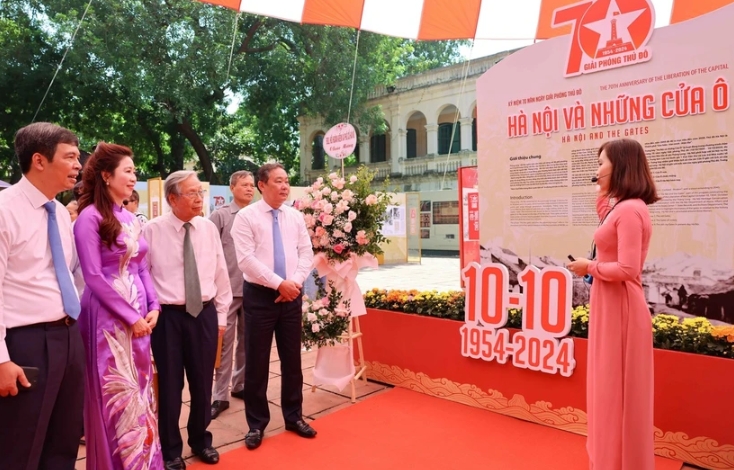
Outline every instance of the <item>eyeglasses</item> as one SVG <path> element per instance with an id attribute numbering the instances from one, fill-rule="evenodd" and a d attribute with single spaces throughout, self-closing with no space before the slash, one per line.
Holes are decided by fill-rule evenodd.
<path id="1" fill-rule="evenodd" d="M 193 199 L 198 198 L 196 197 L 203 198 L 206 194 L 207 193 L 205 190 L 203 190 L 191 192 L 188 193 L 180 195 L 189 199 Z"/>

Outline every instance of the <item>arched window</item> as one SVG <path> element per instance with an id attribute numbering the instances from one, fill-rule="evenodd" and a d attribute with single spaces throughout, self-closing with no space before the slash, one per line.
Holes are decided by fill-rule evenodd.
<path id="1" fill-rule="evenodd" d="M 472 124 L 472 149 L 473 151 L 477 151 L 477 119 L 473 117 Z"/>
<path id="2" fill-rule="evenodd" d="M 319 133 L 314 139 L 312 146 L 312 170 L 323 170 L 325 167 L 325 154 L 323 146 L 324 135 Z"/>
<path id="3" fill-rule="evenodd" d="M 444 155 L 450 153 L 454 154 L 459 152 L 461 148 L 461 132 L 458 123 L 451 124 L 450 123 L 439 124 L 438 135 L 438 151 L 440 155 Z M 452 132 L 453 134 L 453 142 L 452 139 Z"/>
<path id="4" fill-rule="evenodd" d="M 406 139 L 407 141 L 407 158 L 417 158 L 417 134 L 416 129 L 407 129 Z"/>
<path id="5" fill-rule="evenodd" d="M 373 135 L 370 140 L 370 163 L 387 162 L 387 137 L 385 133 L 381 135 Z"/>
<path id="6" fill-rule="evenodd" d="M 423 113 L 419 111 L 415 111 L 410 116 L 406 124 L 406 158 L 415 158 L 427 156 L 427 135 L 426 126 L 427 122 Z"/>

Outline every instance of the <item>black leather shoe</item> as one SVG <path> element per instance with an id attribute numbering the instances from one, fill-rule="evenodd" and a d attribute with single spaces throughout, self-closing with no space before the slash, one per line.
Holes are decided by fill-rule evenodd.
<path id="1" fill-rule="evenodd" d="M 180 457 L 170 461 L 166 461 L 165 464 L 165 470 L 185 470 L 186 466 L 182 458 Z"/>
<path id="2" fill-rule="evenodd" d="M 231 396 L 239 399 L 244 400 L 244 388 L 243 390 L 236 392 L 231 392 Z"/>
<path id="3" fill-rule="evenodd" d="M 245 444 L 248 450 L 252 450 L 256 449 L 261 445 L 262 441 L 263 435 L 262 431 L 254 429 L 251 429 L 245 437 Z"/>
<path id="4" fill-rule="evenodd" d="M 194 451 L 194 454 L 203 462 L 207 464 L 217 464 L 219 461 L 219 452 L 212 447 L 209 447 L 199 451 Z"/>
<path id="5" fill-rule="evenodd" d="M 211 419 L 218 418 L 219 414 L 228 409 L 230 406 L 228 401 L 215 400 L 211 406 Z"/>
<path id="6" fill-rule="evenodd" d="M 296 433 L 300 436 L 306 438 L 312 438 L 316 436 L 317 432 L 307 423 L 303 420 L 299 420 L 294 423 L 286 423 L 285 429 Z"/>

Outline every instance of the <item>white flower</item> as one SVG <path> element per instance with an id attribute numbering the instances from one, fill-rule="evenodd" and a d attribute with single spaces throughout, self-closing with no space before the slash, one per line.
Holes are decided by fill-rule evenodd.
<path id="1" fill-rule="evenodd" d="M 352 175 L 350 178 L 350 183 L 355 183 L 358 179 L 356 175 Z"/>
<path id="2" fill-rule="evenodd" d="M 314 333 L 318 333 L 320 330 L 320 325 L 317 323 L 313 323 L 312 326 L 312 332 Z"/>
<path id="3" fill-rule="evenodd" d="M 352 228 L 352 223 L 350 222 L 346 222 L 343 227 L 346 232 L 351 232 Z"/>
<path id="4" fill-rule="evenodd" d="M 357 214 L 353 211 L 349 211 L 348 216 L 348 221 L 350 222 L 356 219 L 357 218 Z"/>
<path id="5" fill-rule="evenodd" d="M 317 321 L 318 317 L 313 312 L 309 312 L 307 315 L 307 317 L 308 321 L 313 323 L 313 322 Z"/>

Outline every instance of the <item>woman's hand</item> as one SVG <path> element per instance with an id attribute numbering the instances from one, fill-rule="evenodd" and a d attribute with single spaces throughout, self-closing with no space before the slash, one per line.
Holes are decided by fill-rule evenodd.
<path id="1" fill-rule="evenodd" d="M 146 315 L 145 320 L 151 330 L 157 325 L 157 323 L 159 316 L 159 310 L 152 310 Z"/>
<path id="2" fill-rule="evenodd" d="M 141 318 L 136 321 L 136 323 L 132 325 L 133 335 L 136 338 L 151 334 L 152 330 L 145 318 Z"/>
<path id="3" fill-rule="evenodd" d="M 566 267 L 577 276 L 582 277 L 588 274 L 588 268 L 591 262 L 591 260 L 584 258 L 579 258 L 574 261 L 569 263 Z"/>

